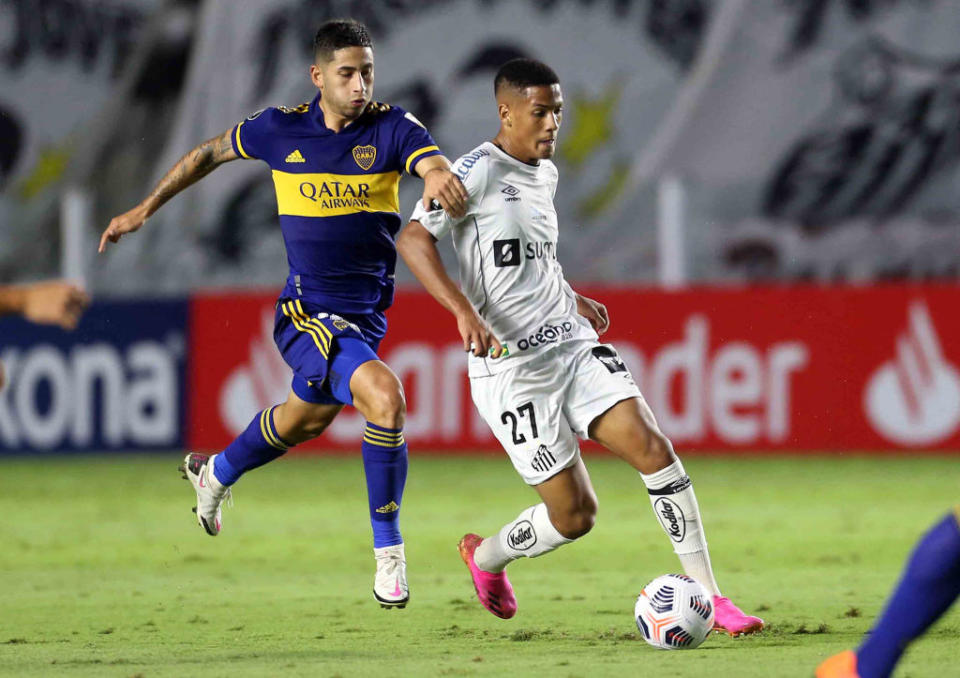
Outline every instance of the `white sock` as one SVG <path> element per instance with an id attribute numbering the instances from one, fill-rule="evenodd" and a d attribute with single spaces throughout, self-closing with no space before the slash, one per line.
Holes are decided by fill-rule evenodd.
<path id="1" fill-rule="evenodd" d="M 652 474 L 639 474 L 647 488 L 654 511 L 664 530 L 667 534 L 686 574 L 695 579 L 712 595 L 720 594 L 712 569 L 698 505 L 691 481 L 685 472 L 681 462 L 678 460 L 665 468 Z"/>
<path id="2" fill-rule="evenodd" d="M 218 453 L 211 456 L 207 463 L 207 475 L 206 475 L 210 488 L 216 493 L 223 491 L 227 486 L 222 483 L 216 476 L 215 468 L 216 460 L 222 453 Z"/>
<path id="3" fill-rule="evenodd" d="M 496 535 L 484 539 L 475 551 L 474 557 L 476 565 L 482 570 L 489 572 L 500 572 L 511 562 L 522 557 L 538 557 L 572 541 L 560 534 L 549 519 L 547 507 L 542 503 L 526 509 L 513 521 L 504 526 Z"/>

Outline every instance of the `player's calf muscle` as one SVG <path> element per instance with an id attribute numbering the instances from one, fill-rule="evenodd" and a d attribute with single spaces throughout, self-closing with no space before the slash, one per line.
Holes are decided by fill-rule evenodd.
<path id="1" fill-rule="evenodd" d="M 563 537 L 571 540 L 576 539 L 588 533 L 594 525 L 598 507 L 597 498 L 584 466 L 581 461 L 537 486 L 537 491 L 547 508 L 550 522 Z"/>
<path id="2" fill-rule="evenodd" d="M 298 444 L 319 436 L 327 428 L 341 408 L 334 406 L 314 406 L 295 404 L 288 401 L 276 407 L 274 414 L 274 420 L 277 431 L 281 438 L 293 445 Z"/>
<path id="3" fill-rule="evenodd" d="M 595 524 L 596 520 L 597 507 L 595 502 L 590 505 L 582 505 L 570 511 L 556 514 L 551 510 L 550 519 L 557 531 L 564 537 L 571 540 L 580 538 L 590 532 Z"/>

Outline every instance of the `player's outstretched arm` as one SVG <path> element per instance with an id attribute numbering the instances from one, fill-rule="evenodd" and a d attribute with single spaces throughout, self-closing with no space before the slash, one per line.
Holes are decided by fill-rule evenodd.
<path id="1" fill-rule="evenodd" d="M 578 313 L 588 320 L 599 336 L 606 332 L 610 325 L 609 315 L 605 306 L 599 302 L 579 294 L 575 293 Z"/>
<path id="2" fill-rule="evenodd" d="M 492 348 L 491 357 L 498 358 L 503 353 L 503 347 L 486 322 L 481 318 L 472 305 L 446 273 L 433 236 L 419 221 L 411 221 L 400 234 L 397 240 L 397 249 L 413 273 L 431 295 L 445 308 L 455 316 L 465 351 L 471 351 L 476 356 L 485 356 Z"/>
<path id="3" fill-rule="evenodd" d="M 469 196 L 459 177 L 450 170 L 451 164 L 442 154 L 424 158 L 415 164 L 414 169 L 419 176 L 424 179 L 424 190 L 422 198 L 422 202 L 425 209 L 429 210 L 434 199 L 444 209 L 451 218 L 459 219 L 465 215 Z"/>
<path id="4" fill-rule="evenodd" d="M 54 280 L 26 285 L 0 286 L 0 315 L 18 314 L 35 323 L 57 325 L 65 329 L 74 329 L 83 311 L 89 303 L 89 297 L 80 287 L 65 281 Z"/>
<path id="5" fill-rule="evenodd" d="M 199 180 L 224 163 L 238 158 L 231 142 L 232 128 L 219 136 L 205 141 L 182 157 L 167 173 L 148 196 L 138 205 L 124 214 L 114 217 L 101 236 L 98 251 L 103 252 L 107 242 L 116 243 L 123 235 L 139 230 L 148 218 L 173 196 Z"/>

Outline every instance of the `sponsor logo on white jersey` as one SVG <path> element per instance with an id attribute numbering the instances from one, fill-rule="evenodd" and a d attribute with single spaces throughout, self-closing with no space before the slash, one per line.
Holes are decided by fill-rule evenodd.
<path id="1" fill-rule="evenodd" d="M 526 338 L 521 338 L 517 343 L 518 351 L 523 351 L 529 348 L 535 348 L 547 344 L 555 343 L 561 341 L 565 341 L 572 338 L 573 323 L 569 321 L 564 321 L 555 325 L 546 325 L 540 328 Z"/>
<path id="2" fill-rule="evenodd" d="M 469 174 L 471 169 L 475 166 L 478 160 L 482 158 L 490 155 L 490 153 L 483 149 L 479 149 L 461 158 L 457 163 L 455 167 L 455 171 L 461 180 L 465 180 Z"/>
<path id="3" fill-rule="evenodd" d="M 499 267 L 517 266 L 521 263 L 520 248 L 520 240 L 515 238 L 514 239 L 494 240 L 493 246 L 494 252 L 494 266 Z"/>
<path id="4" fill-rule="evenodd" d="M 868 420 L 879 434 L 893 442 L 906 445 L 934 444 L 952 435 L 960 424 L 960 373 L 944 358 L 936 328 L 924 301 L 915 301 L 909 307 L 909 328 L 897 338 L 894 358 L 880 366 L 867 382 L 864 400 Z"/>

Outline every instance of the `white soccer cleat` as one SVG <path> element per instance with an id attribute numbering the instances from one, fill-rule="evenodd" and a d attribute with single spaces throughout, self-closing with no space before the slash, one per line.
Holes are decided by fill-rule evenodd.
<path id="1" fill-rule="evenodd" d="M 217 536 L 222 529 L 221 512 L 221 506 L 224 500 L 232 498 L 230 488 L 221 484 L 213 475 L 213 461 L 216 455 L 210 456 L 194 453 L 190 453 L 185 458 L 183 463 L 179 467 L 184 479 L 189 480 L 196 491 L 197 503 L 193 510 L 197 517 L 198 523 L 210 536 Z"/>
<path id="2" fill-rule="evenodd" d="M 383 608 L 404 608 L 409 600 L 409 590 L 406 577 L 406 565 L 403 543 L 397 545 L 378 548 L 374 549 L 377 567 L 373 592 L 376 599 Z"/>

